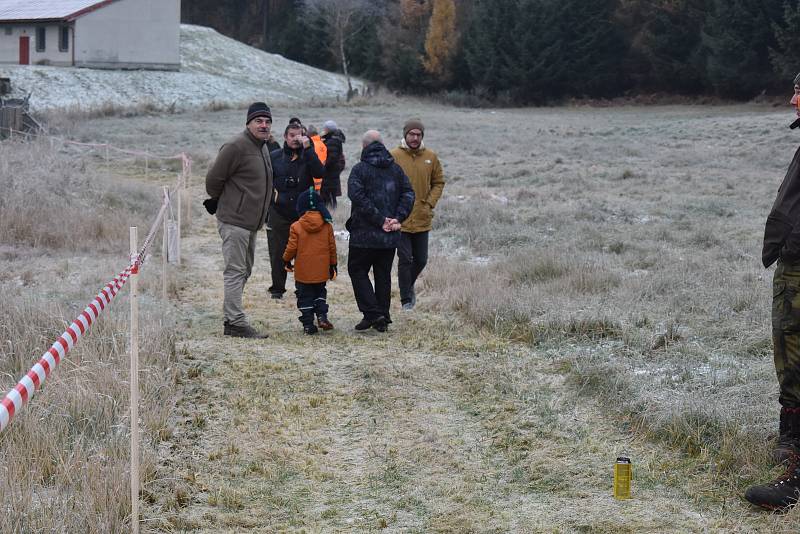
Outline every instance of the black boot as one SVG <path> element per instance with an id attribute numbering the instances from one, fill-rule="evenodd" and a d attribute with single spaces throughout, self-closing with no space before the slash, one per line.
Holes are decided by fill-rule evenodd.
<path id="1" fill-rule="evenodd" d="M 778 511 L 785 511 L 796 505 L 800 496 L 800 458 L 797 453 L 792 453 L 789 458 L 787 470 L 780 476 L 769 483 L 750 487 L 746 490 L 745 497 L 750 503 L 769 510 Z"/>
<path id="2" fill-rule="evenodd" d="M 787 461 L 792 453 L 800 452 L 800 408 L 790 408 L 782 407 L 780 412 L 779 435 L 778 441 L 773 451 L 773 458 L 776 463 L 783 463 Z"/>
<path id="3" fill-rule="evenodd" d="M 267 333 L 261 333 L 257 331 L 249 325 L 239 326 L 228 324 L 228 330 L 224 333 L 229 336 L 236 337 L 254 339 L 265 339 L 269 337 Z"/>

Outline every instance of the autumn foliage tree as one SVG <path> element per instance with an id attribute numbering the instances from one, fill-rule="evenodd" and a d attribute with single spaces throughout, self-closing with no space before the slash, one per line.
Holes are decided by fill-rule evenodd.
<path id="1" fill-rule="evenodd" d="M 426 54 L 423 63 L 426 70 L 438 84 L 444 84 L 450 81 L 452 75 L 451 62 L 458 44 L 458 34 L 456 28 L 456 8 L 454 0 L 435 0 L 424 47 Z"/>

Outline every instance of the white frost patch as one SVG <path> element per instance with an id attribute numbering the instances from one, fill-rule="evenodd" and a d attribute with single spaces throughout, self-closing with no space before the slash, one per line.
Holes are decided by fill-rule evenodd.
<path id="1" fill-rule="evenodd" d="M 467 263 L 475 265 L 487 265 L 491 262 L 491 258 L 487 256 L 474 256 L 467 259 Z"/>
<path id="2" fill-rule="evenodd" d="M 145 104 L 161 107 L 174 106 L 179 110 L 217 103 L 235 106 L 262 99 L 268 103 L 335 99 L 347 95 L 347 84 L 344 76 L 311 67 L 253 48 L 205 27 L 181 24 L 181 72 L 144 71 L 121 71 L 63 67 L 0 65 L 0 77 L 10 77 L 15 97 L 31 94 L 30 102 L 33 111 L 76 108 L 88 110 L 105 106 L 130 107 Z M 354 79 L 354 86 L 361 87 L 363 83 Z"/>

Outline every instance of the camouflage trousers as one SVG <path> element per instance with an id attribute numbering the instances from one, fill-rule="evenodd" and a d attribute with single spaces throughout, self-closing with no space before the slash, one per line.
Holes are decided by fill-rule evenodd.
<path id="1" fill-rule="evenodd" d="M 786 408 L 800 408 L 800 263 L 792 264 L 779 261 L 773 279 L 772 329 L 774 348 L 774 362 L 780 390 L 779 403 Z"/>

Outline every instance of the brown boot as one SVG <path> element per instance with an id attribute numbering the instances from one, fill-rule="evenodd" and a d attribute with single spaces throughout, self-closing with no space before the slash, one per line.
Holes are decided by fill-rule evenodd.
<path id="1" fill-rule="evenodd" d="M 774 480 L 768 483 L 751 487 L 746 490 L 745 497 L 750 503 L 772 511 L 786 511 L 796 505 L 800 496 L 800 457 L 795 452 L 789 455 L 787 468 L 784 473 Z"/>

